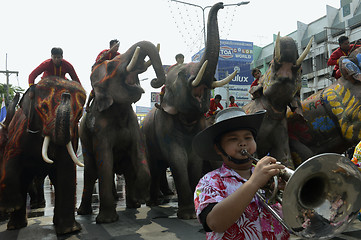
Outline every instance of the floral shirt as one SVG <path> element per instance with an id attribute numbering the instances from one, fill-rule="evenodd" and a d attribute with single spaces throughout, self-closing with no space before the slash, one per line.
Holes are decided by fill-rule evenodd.
<path id="1" fill-rule="evenodd" d="M 248 239 L 252 240 L 267 239 L 289 239 L 290 235 L 286 229 L 264 208 L 262 206 L 257 197 L 255 196 L 240 218 L 226 231 L 222 233 L 212 232 L 206 232 L 207 239 Z M 195 207 L 197 216 L 211 203 L 218 203 L 237 190 L 241 185 L 247 181 L 234 171 L 223 164 L 222 167 L 206 174 L 199 182 L 196 188 L 194 196 Z M 279 209 L 282 207 L 278 204 Z"/>
<path id="2" fill-rule="evenodd" d="M 355 148 L 352 160 L 351 160 L 359 169 L 360 171 L 361 169 L 361 141 L 360 141 Z"/>

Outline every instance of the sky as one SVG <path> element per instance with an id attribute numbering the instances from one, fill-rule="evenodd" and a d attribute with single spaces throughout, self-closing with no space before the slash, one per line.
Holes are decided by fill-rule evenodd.
<path id="1" fill-rule="evenodd" d="M 27 89 L 28 85 L 28 77 L 32 70 L 45 60 L 51 57 L 50 51 L 52 47 L 60 47 L 64 50 L 63 57 L 73 65 L 81 82 L 88 94 L 91 90 L 90 77 L 90 70 L 99 52 L 109 47 L 109 41 L 117 38 L 120 42 L 119 52 L 123 53 L 134 44 L 140 41 L 146 40 L 156 44 L 160 43 L 160 54 L 163 64 L 170 65 L 175 63 L 175 55 L 182 52 L 185 56 L 185 63 L 190 62 L 193 55 L 204 47 L 203 36 L 203 12 L 207 20 L 209 7 L 218 2 L 213 0 L 186 0 L 180 1 L 197 5 L 193 6 L 169 0 L 89 0 L 85 1 L 67 0 L 58 1 L 50 0 L 9 0 L 0 2 L 1 13 L 0 18 L 0 70 L 19 71 L 18 77 L 14 74 L 10 75 L 10 84 Z M 264 46 L 272 42 L 273 34 L 287 35 L 297 29 L 297 21 L 308 24 L 326 15 L 326 4 L 335 8 L 340 8 L 340 0 L 250 0 L 249 4 L 238 6 L 229 6 L 219 11 L 218 17 L 221 39 L 253 42 L 256 46 Z M 145 92 L 142 97 L 135 105 L 142 106 L 150 106 L 150 92 L 159 92 L 161 89 L 153 89 L 150 85 L 150 80 L 156 76 L 152 67 L 138 77 Z M 6 74 L 0 74 L 0 83 L 6 83 Z M 234 0 L 222 3 L 231 4 L 242 2 Z M 40 80 L 41 74 L 35 81 Z"/>

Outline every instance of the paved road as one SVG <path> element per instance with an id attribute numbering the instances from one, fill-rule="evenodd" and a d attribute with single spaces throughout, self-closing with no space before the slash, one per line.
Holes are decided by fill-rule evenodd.
<path id="1" fill-rule="evenodd" d="M 48 178 L 45 183 L 46 207 L 34 210 L 28 209 L 28 227 L 18 230 L 6 231 L 6 221 L 0 221 L 0 240 L 45 239 L 47 240 L 58 239 L 68 239 L 73 240 L 77 239 L 102 240 L 112 239 L 133 240 L 151 240 L 168 239 L 166 240 L 179 239 L 186 240 L 205 239 L 205 234 L 197 220 L 181 220 L 176 218 L 177 200 L 176 196 L 172 196 L 166 199 L 163 205 L 150 208 L 144 205 L 140 208 L 136 210 L 125 208 L 124 189 L 124 183 L 122 179 L 117 180 L 117 190 L 120 197 L 117 206 L 117 210 L 119 217 L 119 221 L 109 224 L 95 224 L 95 218 L 99 208 L 95 202 L 94 207 L 94 214 L 89 216 L 76 216 L 76 220 L 83 226 L 83 230 L 76 234 L 57 237 L 53 228 L 52 222 L 54 195 L 53 188 L 50 186 Z M 346 239 L 350 240 L 357 239 L 361 239 L 361 221 L 355 220 L 343 234 L 332 239 Z M 83 184 L 83 169 L 78 167 L 77 201 L 79 205 Z M 97 194 L 94 194 L 94 201 L 97 202 Z M 293 236 L 291 239 L 295 240 L 300 238 Z"/>

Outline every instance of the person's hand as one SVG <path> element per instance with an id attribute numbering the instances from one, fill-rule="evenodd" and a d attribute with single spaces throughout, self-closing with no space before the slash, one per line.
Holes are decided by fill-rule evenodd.
<path id="1" fill-rule="evenodd" d="M 272 157 L 268 156 L 265 156 L 257 162 L 257 164 L 254 170 L 250 179 L 249 180 L 259 188 L 263 187 L 268 181 L 271 177 L 279 173 L 281 169 L 283 169 L 286 167 L 282 165 L 277 163 L 276 164 L 276 159 Z"/>

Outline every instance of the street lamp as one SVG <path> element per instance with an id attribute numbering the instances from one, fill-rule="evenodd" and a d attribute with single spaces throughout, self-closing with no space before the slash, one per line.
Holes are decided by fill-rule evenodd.
<path id="1" fill-rule="evenodd" d="M 171 0 L 171 1 L 180 3 L 184 4 L 201 8 L 203 16 L 203 23 L 204 41 L 205 45 L 206 43 L 206 32 L 205 15 L 205 9 L 212 7 L 213 6 L 207 6 L 203 7 L 199 5 L 194 4 L 180 1 L 176 0 Z M 246 5 L 250 3 L 250 1 L 243 1 L 238 3 L 232 4 L 226 4 L 222 6 L 237 6 Z"/>

